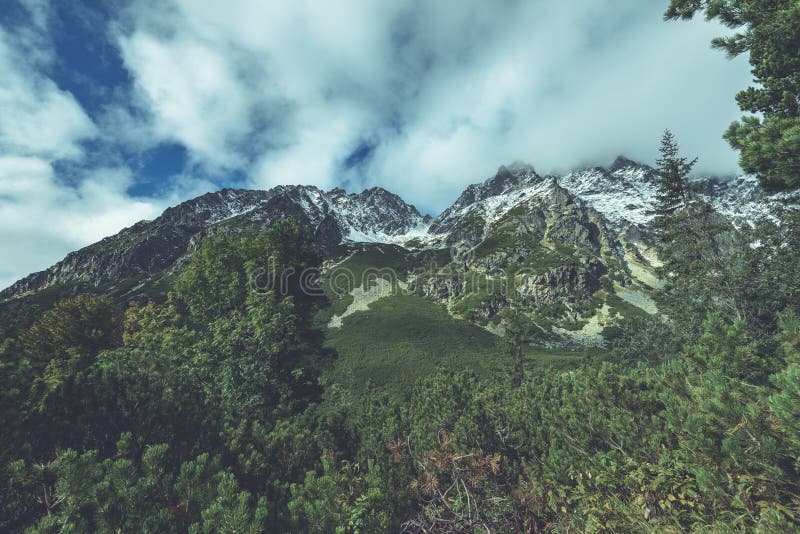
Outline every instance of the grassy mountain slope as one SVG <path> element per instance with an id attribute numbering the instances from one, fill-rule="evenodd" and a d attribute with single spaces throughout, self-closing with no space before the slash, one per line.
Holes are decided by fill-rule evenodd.
<path id="1" fill-rule="evenodd" d="M 328 329 L 325 343 L 339 354 L 332 369 L 328 371 L 328 380 L 359 392 L 370 383 L 394 395 L 408 391 L 417 380 L 431 374 L 440 366 L 455 370 L 471 368 L 480 376 L 504 372 L 509 363 L 497 347 L 498 337 L 484 329 L 464 320 L 453 318 L 442 305 L 415 295 L 395 295 L 378 300 L 370 305 L 369 311 L 355 314 L 344 319 L 342 328 Z M 586 354 L 560 349 L 548 349 L 530 346 L 527 350 L 527 363 L 531 369 L 544 366 L 567 368 L 578 365 L 587 358 Z"/>

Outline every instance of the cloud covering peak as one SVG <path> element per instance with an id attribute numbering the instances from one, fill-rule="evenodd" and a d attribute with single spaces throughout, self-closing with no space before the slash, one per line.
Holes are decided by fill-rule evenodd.
<path id="1" fill-rule="evenodd" d="M 501 1 L 490 5 L 474 0 L 459 2 L 372 1 L 304 2 L 145 0 L 101 7 L 78 1 L 68 8 L 33 0 L 22 0 L 0 17 L 0 74 L 6 82 L 0 94 L 0 205 L 5 220 L 0 245 L 4 257 L 16 258 L 22 241 L 40 254 L 6 263 L 0 271 L 0 286 L 55 261 L 70 249 L 111 233 L 178 200 L 224 186 L 264 188 L 279 184 L 299 183 L 356 190 L 379 184 L 429 212 L 440 212 L 469 184 L 491 175 L 498 165 L 518 160 L 530 162 L 543 174 L 585 165 L 610 163 L 619 154 L 652 163 L 663 128 L 675 130 L 686 153 L 700 156 L 699 171 L 720 174 L 737 172 L 736 158 L 720 135 L 738 113 L 733 97 L 750 79 L 745 57 L 730 61 L 708 44 L 725 29 L 707 22 L 664 23 L 662 4 L 635 0 L 576 3 Z M 41 227 L 57 221 L 75 231 L 49 236 L 13 216 L 31 210 L 43 212 Z M 6 192 L 34 187 L 48 189 L 44 196 Z"/>

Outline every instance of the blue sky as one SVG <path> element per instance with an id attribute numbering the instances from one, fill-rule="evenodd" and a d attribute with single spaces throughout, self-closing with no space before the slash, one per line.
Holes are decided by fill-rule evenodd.
<path id="1" fill-rule="evenodd" d="M 702 21 L 667 23 L 660 18 L 666 2 L 633 0 L 599 0 L 588 2 L 501 1 L 490 4 L 476 0 L 434 2 L 345 0 L 335 2 L 230 0 L 89 1 L 3 0 L 0 15 L 0 258 L 0 286 L 52 264 L 69 252 L 140 220 L 157 216 L 167 206 L 220 187 L 266 188 L 283 183 L 300 183 L 358 191 L 376 184 L 388 188 L 433 215 L 448 205 L 466 185 L 486 178 L 501 164 L 519 160 L 531 163 L 542 173 L 611 162 L 617 154 L 652 163 L 661 131 L 667 126 L 677 133 L 687 154 L 700 156 L 699 172 L 719 174 L 737 173 L 736 158 L 720 135 L 738 114 L 733 96 L 751 80 L 745 58 L 729 61 L 708 43 L 724 29 Z"/>

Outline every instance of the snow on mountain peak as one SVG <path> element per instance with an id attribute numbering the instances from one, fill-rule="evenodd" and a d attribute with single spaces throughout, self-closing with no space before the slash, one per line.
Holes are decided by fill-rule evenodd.
<path id="1" fill-rule="evenodd" d="M 343 241 L 405 244 L 412 239 L 426 246 L 443 246 L 447 235 L 464 219 L 474 214 L 480 216 L 485 228 L 517 206 L 532 199 L 541 199 L 540 205 L 563 205 L 573 199 L 590 206 L 608 222 L 607 226 L 619 235 L 633 239 L 646 238 L 655 215 L 657 175 L 653 168 L 620 156 L 608 168 L 596 167 L 573 171 L 561 176 L 540 176 L 531 165 L 517 163 L 500 167 L 495 175 L 481 183 L 468 186 L 455 202 L 433 221 L 396 195 L 381 188 L 366 189 L 360 193 L 348 193 L 340 188 L 324 191 L 314 186 L 281 185 L 268 190 L 225 189 L 203 195 L 165 210 L 161 216 L 151 221 L 142 221 L 100 242 L 72 253 L 49 269 L 29 275 L 1 293 L 3 299 L 80 278 L 98 284 L 124 277 L 156 273 L 167 269 L 199 243 L 199 239 L 217 224 L 265 227 L 282 218 L 291 217 L 312 229 L 315 241 L 324 246 L 337 244 Z M 800 192 L 765 193 L 753 175 L 692 180 L 692 190 L 735 225 L 751 223 L 762 217 L 774 217 L 775 206 L 799 204 Z"/>
<path id="2" fill-rule="evenodd" d="M 207 194 L 167 210 L 162 217 L 195 225 L 214 224 L 240 215 L 256 221 L 270 221 L 277 213 L 281 216 L 300 214 L 315 227 L 327 219 L 334 221 L 343 240 L 400 243 L 413 239 L 431 243 L 446 234 L 464 217 L 471 213 L 479 214 L 487 224 L 491 224 L 520 203 L 552 194 L 560 187 L 601 213 L 617 231 L 634 238 L 644 234 L 655 215 L 657 184 L 657 172 L 653 168 L 619 155 L 609 167 L 594 167 L 572 171 L 562 176 L 540 176 L 531 165 L 519 162 L 499 167 L 498 171 L 484 182 L 468 186 L 453 204 L 432 221 L 397 195 L 379 187 L 373 187 L 358 193 L 349 193 L 340 188 L 324 191 L 315 186 L 278 186 L 266 191 L 226 189 Z M 753 176 L 693 180 L 694 191 L 734 224 L 742 224 L 770 214 L 776 197 L 765 194 Z"/>
<path id="3" fill-rule="evenodd" d="M 641 233 L 656 215 L 655 208 L 657 201 L 657 171 L 649 166 L 641 164 L 620 156 L 608 169 L 598 167 L 570 172 L 559 179 L 559 184 L 603 214 L 617 230 L 635 236 Z M 779 200 L 778 196 L 765 194 L 756 177 L 751 174 L 731 177 L 698 178 L 690 180 L 690 185 L 698 198 L 708 203 L 719 213 L 736 225 L 751 224 L 760 218 L 770 216 L 775 202 Z"/>
<path id="4" fill-rule="evenodd" d="M 326 219 L 334 222 L 343 239 L 352 241 L 403 242 L 426 233 L 430 223 L 429 218 L 422 216 L 414 206 L 406 203 L 398 196 L 382 188 L 376 187 L 366 189 L 360 193 L 348 193 L 340 188 L 324 191 L 315 186 L 280 185 L 268 190 L 225 189 L 206 194 L 169 209 L 159 218 L 159 223 L 177 223 L 198 226 L 213 225 L 238 217 L 243 217 L 253 222 L 267 224 L 276 218 L 290 216 L 299 217 L 316 228 Z"/>
<path id="5" fill-rule="evenodd" d="M 559 184 L 573 194 L 585 201 L 608 219 L 615 226 L 632 224 L 637 225 L 647 225 L 655 215 L 656 187 L 655 171 L 651 168 L 620 157 L 607 169 L 598 167 L 570 172 L 559 179 Z"/>
<path id="6" fill-rule="evenodd" d="M 495 175 L 482 183 L 468 186 L 451 207 L 438 216 L 431 226 L 430 232 L 437 235 L 446 234 L 463 217 L 472 212 L 478 212 L 488 222 L 492 222 L 498 219 L 507 211 L 525 200 L 548 193 L 555 185 L 554 177 L 543 177 L 537 174 L 532 166 L 520 163 L 516 163 L 507 167 L 502 165 Z"/>
<path id="7" fill-rule="evenodd" d="M 495 175 L 480 184 L 469 185 L 453 205 L 435 220 L 430 229 L 431 234 L 446 234 L 462 218 L 471 213 L 480 214 L 487 223 L 492 223 L 518 204 L 533 198 L 550 194 L 559 187 L 583 201 L 605 217 L 613 228 L 630 238 L 638 238 L 647 233 L 649 225 L 656 215 L 658 171 L 649 166 L 619 155 L 609 167 L 597 167 L 575 170 L 561 176 L 539 176 L 530 165 L 518 163 L 500 167 Z M 692 180 L 691 185 L 696 194 L 735 225 L 751 223 L 762 217 L 769 217 L 775 203 L 781 201 L 780 195 L 769 195 L 763 192 L 755 176 L 743 176 Z"/>
<path id="8" fill-rule="evenodd" d="M 373 187 L 356 194 L 347 194 L 340 189 L 334 189 L 327 194 L 328 208 L 341 226 L 344 239 L 351 241 L 384 242 L 394 242 L 401 243 L 427 233 L 429 224 L 414 206 L 406 203 L 398 196 L 382 188 Z"/>

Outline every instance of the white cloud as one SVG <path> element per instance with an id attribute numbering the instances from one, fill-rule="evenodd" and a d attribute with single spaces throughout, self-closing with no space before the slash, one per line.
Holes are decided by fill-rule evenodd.
<path id="1" fill-rule="evenodd" d="M 385 58 L 389 44 L 382 33 L 390 19 L 383 6 L 353 2 L 340 4 L 282 4 L 240 1 L 234 9 L 217 2 L 177 2 L 164 10 L 161 4 L 133 4 L 129 16 L 135 21 L 132 29 L 116 31 L 124 62 L 135 79 L 137 91 L 151 117 L 154 132 L 162 139 L 178 141 L 190 148 L 193 159 L 211 169 L 238 166 L 252 173 L 253 185 L 266 186 L 291 180 L 292 175 L 318 182 L 332 182 L 336 164 L 357 141 L 361 134 L 378 126 L 380 117 L 366 112 L 367 100 L 378 98 L 384 85 L 376 82 L 374 68 Z M 377 18 L 385 19 L 377 24 L 364 24 Z"/>
<path id="2" fill-rule="evenodd" d="M 147 33 L 142 32 L 121 40 L 121 49 L 128 68 L 135 72 L 138 87 L 143 93 L 149 111 L 153 116 L 155 133 L 163 139 L 181 142 L 191 150 L 195 156 L 216 167 L 237 166 L 243 163 L 231 144 L 248 132 L 249 114 L 255 97 L 241 83 L 234 64 L 230 60 L 224 45 L 217 48 L 214 43 L 205 41 L 199 36 L 186 35 L 167 40 L 159 39 Z"/>
<path id="3" fill-rule="evenodd" d="M 69 252 L 96 241 L 136 221 L 155 216 L 164 206 L 149 202 L 135 201 L 125 194 L 125 189 L 132 181 L 125 169 L 99 169 L 86 176 L 77 189 L 59 183 L 50 164 L 41 158 L 9 156 L 0 158 L 0 250 L 4 251 L 4 260 L 0 265 L 0 287 L 6 287 L 23 275 L 43 268 L 62 258 Z"/>
<path id="4" fill-rule="evenodd" d="M 298 110 L 291 123 L 295 133 L 289 138 L 287 144 L 280 149 L 263 155 L 254 167 L 251 176 L 252 181 L 259 187 L 270 187 L 280 184 L 313 184 L 323 188 L 336 187 L 337 171 L 344 157 L 355 148 L 361 134 L 371 128 L 369 115 L 351 103 L 327 102 L 304 107 Z"/>
<path id="5" fill-rule="evenodd" d="M 35 66 L 18 47 L 13 46 L 13 38 L 0 27 L 0 77 L 3 81 L 0 91 L 0 152 L 24 155 L 42 155 L 48 157 L 73 158 L 80 157 L 81 150 L 77 143 L 81 140 L 93 137 L 96 133 L 95 126 L 71 94 L 59 89 L 53 81 L 39 74 Z"/>
<path id="6" fill-rule="evenodd" d="M 751 79 L 744 57 L 731 62 L 708 44 L 723 28 L 702 21 L 667 23 L 660 18 L 664 5 L 636 0 L 569 3 L 507 1 L 489 6 L 484 1 L 428 2 L 345 0 L 338 2 L 291 2 L 184 0 L 141 0 L 129 3 L 104 31 L 109 33 L 133 82 L 133 90 L 112 87 L 123 95 L 92 123 L 73 96 L 42 74 L 40 66 L 59 59 L 43 35 L 49 15 L 42 0 L 30 0 L 33 26 L 0 36 L 0 156 L 4 156 L 3 185 L 1 251 L 9 260 L 0 277 L 12 278 L 61 258 L 64 252 L 156 212 L 158 208 L 227 183 L 231 176 L 246 175 L 252 188 L 285 183 L 309 183 L 328 188 L 346 181 L 349 188 L 382 185 L 431 213 L 445 208 L 467 184 L 487 178 L 499 165 L 518 160 L 529 162 L 541 172 L 561 171 L 579 165 L 609 163 L 618 153 L 652 163 L 662 129 L 673 128 L 687 154 L 700 156 L 699 171 L 718 173 L 736 172 L 736 155 L 721 138 L 722 131 L 739 115 L 733 95 Z M 188 167 L 170 183 L 170 194 L 150 203 L 133 200 L 125 192 L 132 178 L 126 169 L 78 174 L 78 187 L 66 187 L 53 173 L 53 162 L 62 157 L 102 166 L 82 149 L 81 141 L 94 136 L 136 154 L 165 142 L 179 142 L 188 148 Z M 348 155 L 365 142 L 374 150 L 357 169 L 342 169 Z"/>
<path id="7" fill-rule="evenodd" d="M 518 160 L 530 162 L 542 173 L 563 171 L 576 166 L 610 162 L 618 153 L 652 163 L 661 133 L 667 126 L 676 132 L 686 152 L 702 156 L 698 170 L 719 173 L 737 172 L 736 155 L 721 138 L 722 130 L 739 114 L 733 96 L 748 80 L 745 58 L 730 62 L 707 45 L 711 38 L 723 31 L 719 26 L 704 23 L 666 24 L 654 10 L 654 16 L 620 28 L 597 44 L 587 37 L 604 19 L 603 6 L 591 7 L 582 5 L 580 10 L 563 3 L 549 17 L 523 13 L 494 40 L 487 40 L 472 63 L 442 72 L 419 99 L 413 119 L 406 126 L 404 134 L 382 144 L 369 173 L 375 180 L 435 211 L 445 208 L 466 184 L 488 177 L 500 164 Z"/>
<path id="8" fill-rule="evenodd" d="M 13 35 L 0 28 L 0 122 L 0 275 L 0 288 L 4 288 L 28 273 L 40 270 L 56 262 L 69 252 L 105 237 L 138 220 L 154 216 L 163 206 L 156 202 L 143 202 L 132 199 L 124 192 L 133 183 L 128 169 L 100 168 L 79 173 L 77 185 L 67 185 L 54 173 L 53 164 L 58 160 L 84 161 L 85 154 L 80 142 L 98 135 L 98 130 L 71 93 L 62 90 L 49 78 L 41 73 L 41 65 L 52 60 L 41 32 L 44 24 L 42 11 L 36 11 L 37 26 Z M 31 51 L 33 44 L 41 48 Z"/>
<path id="9" fill-rule="evenodd" d="M 733 97 L 749 80 L 745 59 L 729 62 L 708 43 L 724 29 L 704 22 L 666 23 L 661 18 L 662 6 L 635 1 L 582 3 L 509 2 L 490 10 L 484 2 L 428 3 L 350 1 L 333 3 L 244 1 L 227 3 L 178 0 L 168 5 L 135 3 L 128 13 L 131 23 L 117 34 L 126 64 L 146 97 L 159 135 L 184 142 L 205 165 L 240 165 L 255 186 L 265 187 L 280 183 L 313 183 L 327 187 L 348 174 L 339 165 L 364 138 L 378 145 L 367 174 L 359 177 L 363 185 L 383 185 L 432 210 L 442 209 L 467 184 L 484 178 L 499 165 L 517 159 L 528 161 L 545 173 L 583 164 L 608 162 L 620 153 L 651 162 L 663 128 L 674 128 L 687 151 L 701 156 L 700 171 L 736 172 L 736 155 L 721 138 L 722 131 L 738 114 Z M 253 122 L 257 113 L 266 113 L 267 121 Z"/>

